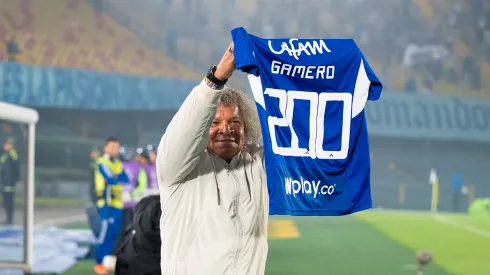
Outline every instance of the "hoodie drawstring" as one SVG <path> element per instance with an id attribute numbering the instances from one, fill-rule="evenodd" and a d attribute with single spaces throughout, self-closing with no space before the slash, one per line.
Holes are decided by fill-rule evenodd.
<path id="1" fill-rule="evenodd" d="M 220 192 L 218 182 L 216 168 L 212 154 L 208 152 L 209 158 L 210 156 L 212 166 L 213 168 L 213 172 L 215 180 L 216 187 L 217 191 L 217 203 L 219 206 L 221 202 L 220 197 Z"/>

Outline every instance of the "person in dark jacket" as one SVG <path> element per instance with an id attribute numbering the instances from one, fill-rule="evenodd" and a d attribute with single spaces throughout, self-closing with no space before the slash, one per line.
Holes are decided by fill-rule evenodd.
<path id="1" fill-rule="evenodd" d="M 124 239 L 124 233 L 128 226 L 132 223 L 135 203 L 145 196 L 145 194 L 148 184 L 148 176 L 145 167 L 149 157 L 148 155 L 148 151 L 141 148 L 136 149 L 136 151 L 126 148 L 121 147 L 120 153 L 120 159 L 126 162 L 125 167 L 125 171 L 128 175 L 132 175 L 130 178 L 130 183 L 131 185 L 135 184 L 134 189 L 131 193 L 129 193 L 132 199 L 128 202 L 125 202 L 125 206 L 123 211 L 123 221 L 118 239 L 116 242 L 115 248 L 120 246 Z"/>
<path id="2" fill-rule="evenodd" d="M 161 275 L 160 260 L 161 243 L 159 223 L 161 214 L 160 199 L 158 195 L 144 197 L 134 208 L 133 219 L 132 224 L 126 229 L 123 242 L 116 250 L 114 254 L 117 258 L 116 262 L 114 275 Z"/>
<path id="3" fill-rule="evenodd" d="M 16 184 L 20 178 L 20 168 L 19 159 L 16 149 L 15 151 L 14 143 L 13 139 L 7 139 L 3 145 L 3 149 L 0 153 L 0 185 L 2 188 L 3 202 L 6 214 L 6 220 L 4 223 L 9 225 L 13 224 L 14 220 L 15 192 L 16 188 Z"/>
<path id="4" fill-rule="evenodd" d="M 85 206 L 85 211 L 87 215 L 88 222 L 94 236 L 99 236 L 100 232 L 101 223 L 100 218 L 96 204 L 97 202 L 97 195 L 95 189 L 95 172 L 98 168 L 98 160 L 100 157 L 100 151 L 95 147 L 91 149 L 90 158 L 90 164 L 88 182 L 89 180 L 89 197 L 90 201 Z"/>
<path id="5" fill-rule="evenodd" d="M 97 162 L 100 156 L 100 151 L 95 147 L 91 149 L 90 157 L 89 178 L 89 185 L 90 183 L 89 190 L 89 197 L 91 202 L 95 204 L 97 201 L 97 196 L 95 190 L 95 171 L 97 168 Z"/>

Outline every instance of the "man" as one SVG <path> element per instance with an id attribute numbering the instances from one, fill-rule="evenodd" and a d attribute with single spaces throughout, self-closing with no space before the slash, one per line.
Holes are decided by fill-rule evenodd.
<path id="1" fill-rule="evenodd" d="M 161 243 L 159 229 L 159 222 L 161 214 L 161 208 L 159 196 L 149 196 L 141 200 L 134 208 L 134 216 L 131 225 L 126 231 L 123 242 L 120 247 L 116 250 L 115 254 L 117 258 L 115 269 L 115 275 L 152 275 L 161 274 L 160 265 L 160 253 Z"/>
<path id="2" fill-rule="evenodd" d="M 128 226 L 130 226 L 133 219 L 134 208 L 139 201 L 145 196 L 145 192 L 148 184 L 148 179 L 146 171 L 146 166 L 149 157 L 147 151 L 139 147 L 136 151 L 136 156 L 132 159 L 126 158 L 123 164 L 125 173 L 128 175 L 129 180 L 129 184 L 125 186 L 124 191 L 126 194 L 123 195 L 124 205 L 121 230 L 120 234 L 116 243 L 116 247 L 119 247 L 124 238 L 124 233 Z"/>
<path id="3" fill-rule="evenodd" d="M 120 232 L 123 209 L 123 201 L 122 199 L 123 187 L 122 183 L 128 183 L 128 177 L 124 172 L 122 162 L 118 159 L 120 144 L 117 139 L 111 137 L 106 140 L 104 148 L 104 155 L 99 158 L 98 165 L 95 175 L 95 189 L 97 197 L 97 206 L 101 223 L 101 227 L 99 235 L 96 242 L 96 264 L 93 270 L 98 274 L 108 274 L 108 270 L 101 264 L 104 257 L 112 254 L 115 242 Z"/>
<path id="4" fill-rule="evenodd" d="M 157 146 L 149 145 L 148 144 L 147 149 L 149 153 L 149 160 L 146 166 L 146 171 L 148 178 L 148 184 L 146 192 L 146 195 L 155 195 L 159 194 L 158 186 L 158 182 L 156 172 L 156 159 L 157 153 L 156 155 Z"/>
<path id="5" fill-rule="evenodd" d="M 18 155 L 14 147 L 14 143 L 12 139 L 7 139 L 3 145 L 3 151 L 0 155 L 0 184 L 2 188 L 4 206 L 6 214 L 6 221 L 3 223 L 9 225 L 13 224 L 14 220 L 15 192 L 16 184 L 19 180 L 20 176 L 20 172 Z"/>
<path id="6" fill-rule="evenodd" d="M 21 53 L 18 43 L 14 35 L 11 35 L 9 39 L 5 41 L 5 43 L 7 54 L 8 61 L 10 61 L 14 62 L 18 60 L 18 57 Z"/>
<path id="7" fill-rule="evenodd" d="M 96 204 L 97 198 L 95 191 L 95 172 L 98 165 L 98 160 L 100 156 L 100 153 L 98 149 L 94 147 L 91 151 L 90 156 L 89 180 L 90 185 L 89 192 L 90 201 Z"/>
<path id="8" fill-rule="evenodd" d="M 100 153 L 98 149 L 94 147 L 91 151 L 90 155 L 89 184 L 89 197 L 90 201 L 85 206 L 85 211 L 87 215 L 87 219 L 92 232 L 95 237 L 99 236 L 100 232 L 100 219 L 97 206 L 97 197 L 95 189 L 96 184 L 95 179 L 96 170 L 98 170 L 98 162 L 100 157 Z M 90 248 L 93 249 L 93 247 Z"/>
<path id="9" fill-rule="evenodd" d="M 439 199 L 439 181 L 438 176 L 437 169 L 434 165 L 432 169 L 431 167 L 429 178 L 429 181 L 432 187 L 431 200 L 431 211 L 435 213 L 436 212 L 438 211 Z"/>
<path id="10" fill-rule="evenodd" d="M 147 166 L 150 160 L 149 151 L 141 148 L 137 148 L 137 154 L 135 158 L 136 161 L 139 165 L 139 171 L 137 176 L 136 187 L 132 193 L 132 196 L 133 200 L 138 201 L 142 199 L 144 197 L 146 189 L 148 186 L 148 175 L 146 169 Z"/>
<path id="11" fill-rule="evenodd" d="M 226 51 L 220 63 L 212 68 L 203 81 L 192 90 L 170 123 L 158 146 L 157 163 L 157 171 L 162 209 L 162 217 L 160 221 L 162 247 L 161 252 L 161 263 L 162 275 L 264 275 L 268 248 L 267 240 L 268 198 L 263 160 L 263 150 L 256 145 L 261 143 L 261 133 L 255 103 L 243 93 L 223 86 L 235 70 L 233 51 L 233 44 Z"/>
<path id="12" fill-rule="evenodd" d="M 150 164 L 155 164 L 157 155 L 157 146 L 152 145 L 148 145 L 147 148 L 147 149 L 149 153 L 149 160 Z"/>
<path id="13" fill-rule="evenodd" d="M 462 174 L 458 172 L 454 172 L 452 176 L 452 188 L 453 196 L 452 203 L 454 213 L 459 211 L 459 206 L 460 198 L 461 198 L 463 194 L 462 189 L 463 191 Z"/>
<path id="14" fill-rule="evenodd" d="M 135 150 L 127 146 L 124 147 L 120 147 L 119 154 L 119 158 L 122 162 L 123 166 L 123 170 L 128 177 L 128 184 L 124 186 L 123 193 L 123 206 L 122 225 L 120 229 L 122 234 L 123 233 L 126 227 L 131 224 L 133 209 L 137 202 L 133 198 L 132 193 L 138 184 L 137 182 L 137 178 L 140 168 L 140 164 L 136 161 Z M 122 240 L 122 235 L 120 233 L 116 246 L 117 247 Z"/>

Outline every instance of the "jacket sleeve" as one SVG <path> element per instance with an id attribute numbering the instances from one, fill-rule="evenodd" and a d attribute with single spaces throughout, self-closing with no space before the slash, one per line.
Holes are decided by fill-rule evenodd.
<path id="1" fill-rule="evenodd" d="M 98 169 L 100 173 L 104 178 L 109 185 L 119 184 L 117 183 L 119 183 L 116 177 L 115 179 L 110 170 L 105 164 L 101 163 L 98 165 Z"/>
<path id="2" fill-rule="evenodd" d="M 118 175 L 117 180 L 118 182 L 125 183 L 129 183 L 129 178 L 126 173 L 127 172 L 123 171 Z"/>
<path id="3" fill-rule="evenodd" d="M 156 167 L 159 178 L 159 182 L 169 186 L 183 181 L 188 174 L 193 170 L 197 163 L 201 154 L 205 151 L 208 141 L 210 127 L 218 108 L 222 92 L 219 90 L 214 90 L 207 86 L 203 81 L 191 91 L 169 124 L 159 144 L 156 163 Z"/>

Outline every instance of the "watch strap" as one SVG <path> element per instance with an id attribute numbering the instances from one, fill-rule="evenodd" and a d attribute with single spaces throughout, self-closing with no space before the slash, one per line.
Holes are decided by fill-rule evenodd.
<path id="1" fill-rule="evenodd" d="M 217 68 L 217 66 L 212 66 L 208 72 L 207 76 L 205 77 L 205 81 L 208 86 L 214 89 L 219 89 L 223 88 L 226 83 L 227 83 L 228 79 L 222 80 L 219 79 L 214 76 L 214 74 Z"/>
<path id="2" fill-rule="evenodd" d="M 219 90 L 223 88 L 224 86 L 225 85 L 221 85 L 221 86 L 217 84 L 212 81 L 207 77 L 205 77 L 204 80 L 207 85 L 208 86 L 213 89 L 215 90 Z"/>

